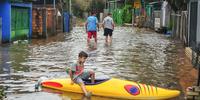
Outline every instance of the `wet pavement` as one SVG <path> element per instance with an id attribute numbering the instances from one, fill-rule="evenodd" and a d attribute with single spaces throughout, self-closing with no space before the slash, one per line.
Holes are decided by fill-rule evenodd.
<path id="1" fill-rule="evenodd" d="M 87 52 L 90 55 L 85 64 L 86 69 L 92 69 L 99 74 L 105 74 L 109 76 L 152 85 L 165 88 L 182 90 L 180 91 L 184 92 L 186 87 L 195 83 L 195 75 L 191 77 L 186 75 L 193 70 L 191 65 L 184 53 L 183 43 L 179 41 L 172 39 L 168 36 L 143 29 L 138 30 L 130 27 L 117 27 L 114 32 L 113 37 L 113 43 L 110 45 L 106 45 L 105 42 L 102 29 L 98 34 L 98 42 L 97 49 L 93 48 L 94 40 L 92 41 L 90 49 L 86 48 L 86 39 L 87 35 L 83 27 L 75 27 L 71 33 L 58 34 L 57 36 L 46 39 L 26 41 L 18 41 L 11 44 L 2 45 L 0 48 L 1 53 L 0 60 L 1 67 L 0 68 L 0 85 L 6 87 L 7 99 L 5 100 L 42 100 L 46 99 L 51 100 L 59 100 L 84 99 L 81 94 L 69 93 L 45 89 L 41 92 L 35 92 L 34 86 L 41 77 L 55 78 L 68 77 L 68 76 L 65 72 L 65 68 L 71 63 L 76 61 L 79 52 L 83 50 Z M 114 100 L 110 98 L 97 97 L 93 96 L 91 100 Z M 179 100 L 183 99 L 183 94 L 179 97 L 175 100 Z"/>

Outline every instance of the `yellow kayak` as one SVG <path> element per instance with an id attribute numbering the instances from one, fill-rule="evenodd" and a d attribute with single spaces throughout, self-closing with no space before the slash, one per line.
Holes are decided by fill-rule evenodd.
<path id="1" fill-rule="evenodd" d="M 88 91 L 92 92 L 93 95 L 109 97 L 116 98 L 130 99 L 143 100 L 153 99 L 156 100 L 164 99 L 168 99 L 176 97 L 180 95 L 180 91 L 176 90 L 171 90 L 157 87 L 149 85 L 143 84 L 142 84 L 135 82 L 127 81 L 114 78 L 110 78 L 112 79 L 105 79 L 95 80 L 95 84 L 91 84 L 90 80 L 85 80 L 86 88 Z M 79 93 L 83 93 L 79 85 L 75 84 L 72 85 L 71 82 L 70 78 L 66 78 L 62 79 L 55 79 L 43 81 L 41 84 L 43 87 L 50 88 L 63 91 Z"/>

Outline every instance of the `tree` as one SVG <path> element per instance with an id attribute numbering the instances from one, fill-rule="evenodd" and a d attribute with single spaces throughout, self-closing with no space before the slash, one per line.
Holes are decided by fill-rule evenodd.
<path id="1" fill-rule="evenodd" d="M 187 4 L 185 0 L 167 0 L 171 7 L 175 12 L 180 11 L 187 10 Z"/>
<path id="2" fill-rule="evenodd" d="M 102 0 L 92 0 L 92 1 L 89 6 L 87 10 L 89 12 L 90 11 L 94 11 L 98 13 L 101 12 L 103 12 L 105 4 L 106 3 Z"/>

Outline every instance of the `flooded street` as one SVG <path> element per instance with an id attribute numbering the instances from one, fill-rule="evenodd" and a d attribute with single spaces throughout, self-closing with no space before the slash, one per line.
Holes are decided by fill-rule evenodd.
<path id="1" fill-rule="evenodd" d="M 34 85 L 36 84 L 40 77 L 56 78 L 65 77 L 69 77 L 65 72 L 65 68 L 71 63 L 76 61 L 79 52 L 83 50 L 87 52 L 90 55 L 85 64 L 86 69 L 93 69 L 97 74 L 104 74 L 109 76 L 118 78 L 142 83 L 149 84 L 160 87 L 172 89 L 176 89 L 180 90 L 184 92 L 186 87 L 191 85 L 195 83 L 195 77 L 186 76 L 189 70 L 190 72 L 192 68 L 185 55 L 184 50 L 183 43 L 172 39 L 167 36 L 153 32 L 142 29 L 141 30 L 135 29 L 128 27 L 117 27 L 113 34 L 113 41 L 112 45 L 106 45 L 103 34 L 103 29 L 98 34 L 98 41 L 97 50 L 91 47 L 90 49 L 86 48 L 87 36 L 83 27 L 75 27 L 71 33 L 59 34 L 55 37 L 52 37 L 46 40 L 19 41 L 14 43 L 10 45 L 4 45 L 0 47 L 1 52 L 0 61 L 1 66 L 0 69 L 0 85 L 6 87 L 7 98 L 6 100 L 58 100 L 82 99 L 82 95 L 73 93 L 61 93 L 60 91 L 56 91 L 44 90 L 40 92 L 35 92 Z M 91 100 L 114 100 L 109 98 L 97 97 L 93 96 Z M 178 100 L 182 98 L 183 100 L 183 93 Z M 92 39 L 92 46 L 94 42 Z"/>

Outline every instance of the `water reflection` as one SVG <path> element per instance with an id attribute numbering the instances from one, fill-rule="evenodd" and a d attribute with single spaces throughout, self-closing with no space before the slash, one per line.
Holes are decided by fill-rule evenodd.
<path id="1" fill-rule="evenodd" d="M 10 54 L 9 49 L 11 47 L 7 46 L 3 46 L 5 47 L 0 47 L 1 51 L 1 60 L 0 73 L 1 73 L 6 75 L 2 78 L 9 80 L 11 78 L 10 73 L 11 75 L 11 65 L 10 56 L 9 52 Z"/>
<path id="2" fill-rule="evenodd" d="M 61 99 L 62 100 L 118 100 L 120 99 L 109 98 L 97 96 L 92 96 L 88 98 L 89 97 L 86 97 L 82 94 L 70 92 L 66 92 L 54 90 L 43 88 L 43 90 L 41 91 L 45 92 L 52 93 L 60 95 Z"/>
<path id="3" fill-rule="evenodd" d="M 9 50 L 9 46 L 5 46 L 7 47 L 1 47 L 1 58 L 3 58 L 1 64 L 1 68 L 0 73 L 9 74 L 10 74 L 11 70 L 11 66 L 10 57 Z"/>

